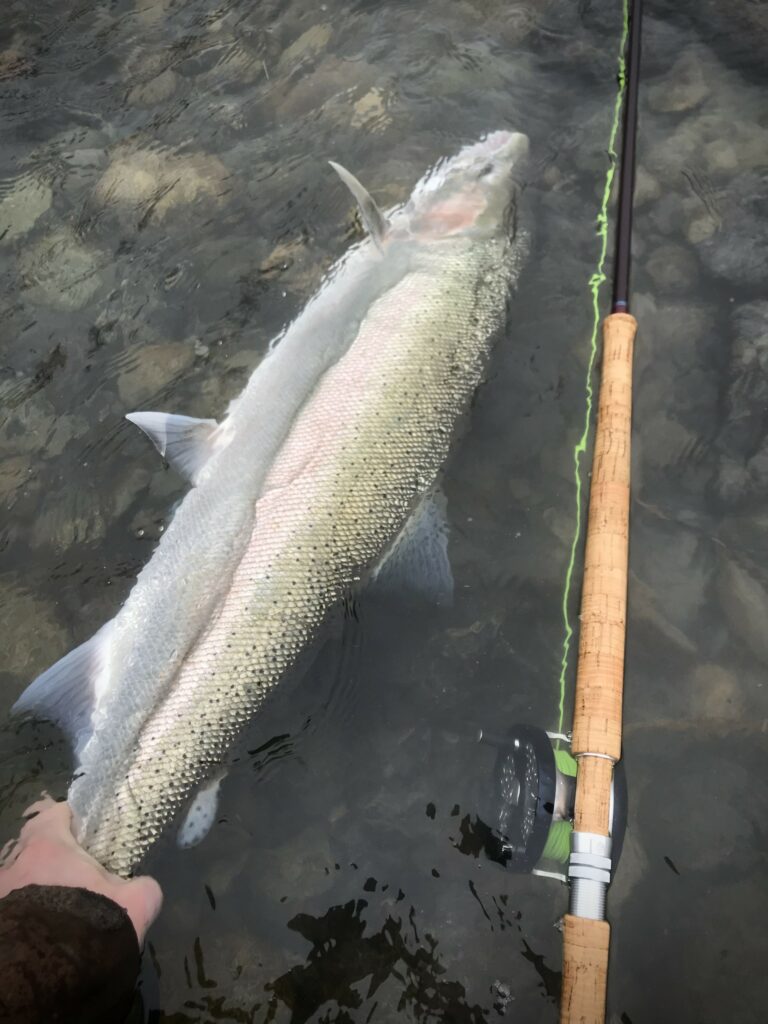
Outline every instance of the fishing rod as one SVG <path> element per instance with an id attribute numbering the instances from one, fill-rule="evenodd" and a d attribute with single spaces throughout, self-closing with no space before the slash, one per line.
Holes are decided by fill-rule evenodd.
<path id="1" fill-rule="evenodd" d="M 615 860 L 615 839 L 611 808 L 616 766 L 621 757 L 623 687 L 627 596 L 632 382 L 632 361 L 637 322 L 629 311 L 629 284 L 640 56 L 642 0 L 632 0 L 630 19 L 616 243 L 611 313 L 603 320 L 603 349 L 598 414 L 594 449 L 581 602 L 579 648 L 571 751 L 578 763 L 574 816 L 569 863 L 570 908 L 563 921 L 563 981 L 560 1012 L 560 1024 L 602 1024 L 605 1019 L 610 927 L 605 918 L 605 900 Z"/>
<path id="2" fill-rule="evenodd" d="M 593 459 L 581 602 L 578 664 L 572 737 L 517 723 L 500 736 L 481 732 L 477 739 L 496 750 L 487 820 L 492 827 L 484 833 L 486 855 L 508 868 L 570 882 L 570 908 L 563 921 L 563 978 L 560 1024 L 604 1024 L 610 927 L 605 919 L 606 892 L 620 856 L 626 822 L 626 784 L 620 760 L 627 589 L 632 355 L 637 322 L 628 310 L 638 97 L 642 0 L 627 0 L 631 6 L 622 36 L 619 94 L 609 150 L 613 153 L 623 95 L 623 122 L 611 311 L 603 321 L 602 367 Z M 611 167 L 600 219 L 602 233 L 606 230 Z M 596 285 L 602 281 L 603 249 Z"/>
<path id="3" fill-rule="evenodd" d="M 563 920 L 563 979 L 560 1010 L 560 1024 L 604 1024 L 610 928 L 605 918 L 606 893 L 619 859 L 626 825 L 627 793 L 621 755 L 623 685 L 627 598 L 632 361 L 637 322 L 628 309 L 639 73 L 642 0 L 624 0 L 624 25 L 620 45 L 619 84 L 608 150 L 614 160 L 622 106 L 623 120 L 611 311 L 602 322 L 602 363 L 584 561 L 573 732 L 571 736 L 520 722 L 498 735 L 481 730 L 474 738 L 485 751 L 476 774 L 479 790 L 469 802 L 478 810 L 471 840 L 483 847 L 486 857 L 511 871 L 525 872 L 570 883 L 570 908 Z M 616 164 L 611 163 L 599 217 L 601 253 L 591 285 L 595 301 L 594 344 L 598 328 L 597 298 L 606 254 L 607 211 Z M 567 665 L 568 630 L 563 665 Z"/>

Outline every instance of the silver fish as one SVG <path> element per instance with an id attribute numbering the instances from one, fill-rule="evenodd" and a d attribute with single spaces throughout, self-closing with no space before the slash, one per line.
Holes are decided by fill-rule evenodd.
<path id="1" fill-rule="evenodd" d="M 413 525 L 449 448 L 454 426 L 479 382 L 493 337 L 504 324 L 507 299 L 526 249 L 524 232 L 516 231 L 517 176 L 529 149 L 525 135 L 500 131 L 440 162 L 417 184 L 408 202 L 384 215 L 354 177 L 335 167 L 357 198 L 371 233 L 332 268 L 318 293 L 271 347 L 220 423 L 148 411 L 129 416 L 193 484 L 120 612 L 87 642 L 71 652 L 31 684 L 14 707 L 61 724 L 72 738 L 78 768 L 69 791 L 80 842 L 109 869 L 128 876 L 161 832 L 203 784 L 196 819 L 208 820 L 227 752 L 240 731 L 311 640 L 328 611 L 345 591 L 372 573 L 389 551 L 396 562 L 406 542 L 445 553 L 433 509 Z"/>

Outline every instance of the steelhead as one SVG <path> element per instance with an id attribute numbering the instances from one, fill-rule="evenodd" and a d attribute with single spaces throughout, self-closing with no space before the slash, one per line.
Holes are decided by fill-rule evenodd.
<path id="1" fill-rule="evenodd" d="M 232 742 L 309 643 L 333 604 L 407 544 L 445 551 L 434 505 L 426 507 L 457 422 L 479 382 L 493 338 L 505 324 L 507 299 L 526 250 L 524 233 L 516 231 L 519 173 L 529 149 L 525 135 L 498 131 L 437 164 L 416 186 L 408 202 L 384 215 L 353 176 L 334 164 L 357 198 L 371 233 L 332 268 L 318 292 L 272 346 L 220 423 L 150 411 L 128 415 L 193 485 L 116 617 L 32 683 L 14 707 L 56 721 L 71 737 L 78 766 L 69 793 L 81 844 L 110 870 L 129 875 L 167 824 L 191 803 L 181 845 L 195 841 L 198 824 L 212 821 L 211 810 Z"/>

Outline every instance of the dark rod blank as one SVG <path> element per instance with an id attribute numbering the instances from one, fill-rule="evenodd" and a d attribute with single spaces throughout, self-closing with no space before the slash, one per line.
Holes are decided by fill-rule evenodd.
<path id="1" fill-rule="evenodd" d="M 635 0 L 632 4 L 627 67 L 627 88 L 625 102 L 619 190 L 619 204 L 616 233 L 616 251 L 613 286 L 612 312 L 628 312 L 633 200 L 635 175 L 635 161 L 640 55 L 642 0 Z"/>

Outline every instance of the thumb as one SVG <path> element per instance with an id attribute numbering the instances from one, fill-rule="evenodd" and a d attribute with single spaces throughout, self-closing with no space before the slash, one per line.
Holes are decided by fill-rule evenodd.
<path id="1" fill-rule="evenodd" d="M 160 912 L 163 900 L 162 891 L 157 881 L 148 876 L 140 876 L 125 883 L 122 891 L 112 897 L 124 907 L 132 922 L 138 938 L 139 944 L 143 945 L 146 933 Z"/>

